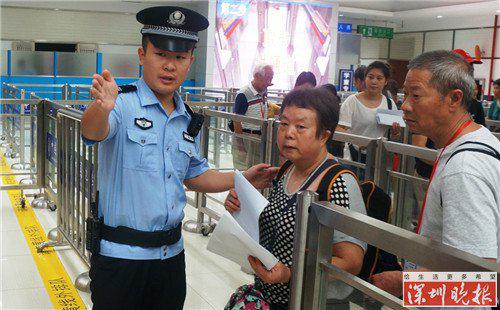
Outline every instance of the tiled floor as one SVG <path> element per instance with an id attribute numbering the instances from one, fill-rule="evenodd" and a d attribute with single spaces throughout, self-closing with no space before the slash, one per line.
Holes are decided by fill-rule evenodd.
<path id="1" fill-rule="evenodd" d="M 0 309 L 52 309 L 53 307 L 23 235 L 6 192 L 2 191 L 0 195 L 0 279 Z M 208 238 L 201 235 L 183 231 L 186 253 L 187 295 L 184 309 L 223 309 L 231 293 L 240 285 L 252 282 L 253 277 L 240 271 L 239 266 L 225 259 L 206 250 Z M 81 273 L 87 271 L 87 267 L 70 247 L 60 247 L 57 252 L 59 257 L 72 281 Z M 34 209 L 35 213 L 45 232 L 56 226 L 56 213 L 45 209 Z M 185 210 L 185 220 L 196 219 L 196 210 L 188 205 Z M 90 294 L 78 292 L 89 309 L 91 308 Z"/>

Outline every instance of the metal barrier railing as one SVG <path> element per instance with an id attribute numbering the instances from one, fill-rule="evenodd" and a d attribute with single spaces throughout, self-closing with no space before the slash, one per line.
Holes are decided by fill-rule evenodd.
<path id="1" fill-rule="evenodd" d="M 251 159 L 257 162 L 270 162 L 270 158 L 266 151 L 268 148 L 269 140 L 260 138 L 265 137 L 272 136 L 272 120 L 268 121 L 256 118 L 248 117 L 221 111 L 211 110 L 206 108 L 199 111 L 205 118 L 201 133 L 201 137 L 200 156 L 207 158 L 215 170 L 233 170 L 235 161 L 240 162 L 239 158 L 235 158 L 232 147 L 231 152 L 224 153 L 224 155 L 232 155 L 224 157 L 226 164 L 221 164 L 220 156 L 222 149 L 220 146 L 220 141 L 227 141 L 226 146 L 235 144 L 234 139 L 240 139 L 239 143 L 246 143 L 254 150 L 244 156 L 259 157 Z M 205 235 L 211 232 L 214 227 L 211 223 L 212 219 L 219 220 L 223 209 L 223 200 L 219 194 L 214 194 L 196 193 L 195 204 L 198 213 L 196 221 L 187 221 L 183 227 L 186 231 L 201 233 Z M 231 131 L 226 127 L 222 127 L 221 124 L 226 124 L 229 121 L 243 122 L 255 125 L 260 126 L 262 135 L 258 136 L 244 133 L 238 134 Z M 205 222 L 205 215 L 208 216 L 208 226 Z M 210 207 L 219 207 L 219 210 Z"/>
<path id="2" fill-rule="evenodd" d="M 236 153 L 235 139 L 240 139 L 239 143 L 255 144 L 254 148 L 258 145 L 259 149 L 257 162 L 267 163 L 275 166 L 280 164 L 281 160 L 278 155 L 277 144 L 277 129 L 280 122 L 272 119 L 266 120 L 206 109 L 202 109 L 201 113 L 205 116 L 201 139 L 202 144 L 200 156 L 208 159 L 215 169 L 224 170 L 233 170 Z M 187 221 L 184 226 L 187 231 L 208 234 L 214 227 L 212 219 L 218 220 L 223 212 L 223 194 L 209 194 L 197 193 L 193 203 L 197 209 L 198 215 L 196 221 Z M 339 159 L 340 162 L 354 166 L 364 170 L 365 179 L 374 179 L 378 139 L 363 137 L 341 132 L 334 134 L 333 140 L 341 142 L 349 141 L 359 146 L 367 151 L 366 163 L 343 159 Z M 260 126 L 261 130 L 261 136 L 245 134 L 236 134 L 220 124 L 226 124 L 229 121 L 244 122 Z M 225 152 L 225 148 L 219 142 L 228 141 L 225 145 L 231 145 L 231 152 Z M 208 216 L 208 226 L 205 222 L 205 215 Z M 191 104 L 196 106 L 196 101 Z M 222 160 L 227 164 L 221 164 Z M 252 156 L 250 153 L 245 156 Z"/>
<path id="3" fill-rule="evenodd" d="M 486 118 L 485 121 L 487 127 L 492 131 L 499 131 L 500 129 L 500 120 L 494 120 Z"/>
<path id="4" fill-rule="evenodd" d="M 50 99 L 51 100 L 72 100 L 70 99 L 79 100 L 91 100 L 90 89 L 91 85 L 77 84 L 67 84 L 69 83 L 61 84 L 11 84 L 3 83 L 2 88 L 6 88 L 24 89 L 26 93 L 35 93 L 37 96 Z M 11 97 L 13 96 L 8 96 L 2 92 L 3 98 Z"/>
<path id="5" fill-rule="evenodd" d="M 32 124 L 37 121 L 38 115 L 32 111 L 37 111 L 37 106 L 40 100 L 16 99 L 0 99 L 0 107 L 2 107 L 2 114 L 0 114 L 0 118 L 2 121 L 2 132 L 1 137 L 3 141 L 1 145 L 5 150 L 4 154 L 7 158 L 20 160 L 10 166 L 13 171 L 7 174 L 17 176 L 30 176 L 34 177 L 37 173 L 30 170 L 35 168 L 36 159 L 32 155 L 35 147 L 41 148 L 40 146 L 26 145 L 26 135 L 32 135 L 37 133 L 31 131 L 31 126 L 27 128 L 25 124 Z M 31 189 L 35 187 L 25 184 L 7 185 L 0 186 L 0 190 L 13 189 L 23 189 L 21 188 Z M 30 106 L 28 113 L 24 113 L 24 106 Z M 29 153 L 31 158 L 27 161 L 25 153 Z M 30 148 L 31 152 L 26 152 L 26 147 Z M 2 172 L 2 176 L 8 173 Z"/>
<path id="6" fill-rule="evenodd" d="M 45 98 L 60 100 L 65 100 L 71 97 L 71 86 L 68 84 L 17 84 L 17 83 L 13 85 L 9 84 L 15 87 L 24 89 L 27 92 L 35 92 L 36 94 Z"/>
<path id="7" fill-rule="evenodd" d="M 74 99 L 77 100 L 91 100 L 92 98 L 91 94 L 90 93 L 91 86 L 89 85 L 74 85 L 75 90 L 74 91 Z"/>
<path id="8" fill-rule="evenodd" d="M 222 98 L 225 101 L 234 101 L 239 89 L 237 88 L 230 88 L 194 87 L 186 86 L 181 88 L 181 93 L 188 93 L 206 95 Z M 284 97 L 291 90 L 277 89 L 268 89 L 267 94 L 267 98 L 272 101 L 280 103 Z M 352 91 L 337 91 L 342 103 L 349 96 L 356 93 Z"/>
<path id="9" fill-rule="evenodd" d="M 333 275 L 336 280 L 344 283 L 360 291 L 366 296 L 380 302 L 393 309 L 405 309 L 401 300 L 365 281 L 331 264 L 332 252 L 332 243 L 334 231 L 339 231 L 400 257 L 411 261 L 419 266 L 435 271 L 492 271 L 498 274 L 500 270 L 499 264 L 494 263 L 446 245 L 372 218 L 326 202 L 316 202 L 317 195 L 309 191 L 299 193 L 295 228 L 290 300 L 290 309 L 325 309 L 326 299 L 327 275 Z M 496 293 L 500 292 L 499 286 Z"/>
<path id="10" fill-rule="evenodd" d="M 70 245 L 85 263 L 90 267 L 90 258 L 91 254 L 86 248 L 86 219 L 90 214 L 90 203 L 95 200 L 97 189 L 97 147 L 85 145 L 80 137 L 80 128 L 83 112 L 73 109 L 60 109 L 57 113 L 57 164 L 58 168 L 57 187 L 57 202 L 59 206 L 57 214 L 57 227 L 48 232 L 50 241 L 42 243 L 36 248 L 40 252 L 49 246 Z M 90 279 L 87 271 L 76 277 L 75 286 L 80 290 L 90 292 Z"/>
<path id="11" fill-rule="evenodd" d="M 70 244 L 88 265 L 89 257 L 85 250 L 84 221 L 88 212 L 88 204 L 96 188 L 97 157 L 96 148 L 88 148 L 82 144 L 79 134 L 80 121 L 82 113 L 76 110 L 90 103 L 85 100 L 67 100 L 55 102 L 40 99 L 34 92 L 29 93 L 14 86 L 4 84 L 2 88 L 3 95 L 36 98 L 31 100 L 5 99 L 0 100 L 2 111 L 2 138 L 10 143 L 17 141 L 17 145 L 30 145 L 29 159 L 24 161 L 30 165 L 27 173 L 22 171 L 12 174 L 29 176 L 27 184 L 3 186 L 0 189 L 41 190 L 32 203 L 33 207 L 41 206 L 53 209 L 59 205 L 57 227 L 49 232 L 49 238 L 52 242 L 40 245 L 39 250 L 51 245 Z M 257 119 L 220 111 L 223 108 L 230 108 L 233 104 L 207 95 L 201 95 L 209 101 L 196 101 L 186 102 L 205 116 L 205 120 L 201 134 L 201 156 L 206 157 L 216 170 L 233 170 L 234 166 L 223 164 L 233 159 L 234 138 L 255 144 L 257 161 L 277 166 L 280 161 L 276 146 L 277 132 L 279 121 Z M 383 138 L 375 139 L 338 132 L 334 134 L 333 140 L 353 143 L 366 150 L 366 163 L 338 159 L 342 162 L 364 170 L 366 179 L 373 179 L 377 184 L 388 192 L 394 192 L 394 200 L 396 207 L 396 224 L 401 225 L 402 221 L 399 209 L 404 205 L 404 190 L 394 186 L 392 179 L 422 182 L 427 180 L 411 175 L 410 164 L 396 171 L 387 167 L 391 154 L 428 159 L 434 159 L 436 151 L 395 142 L 390 142 Z M 213 194 L 195 193 L 194 199 L 188 200 L 198 211 L 197 220 L 185 223 L 184 228 L 190 231 L 208 233 L 213 229 L 212 219 L 219 220 L 220 214 L 213 206 L 219 206 L 223 210 L 223 198 Z M 227 128 L 228 120 L 249 123 L 260 126 L 262 135 L 236 134 Z M 86 290 L 88 283 L 86 275 L 82 275 L 78 280 L 78 287 Z M 24 125 L 16 125 L 22 119 L 26 120 Z M 209 219 L 209 226 L 205 224 L 205 214 Z M 25 107 L 30 107 L 25 114 Z M 20 143 L 22 136 L 25 141 Z"/>
<path id="12" fill-rule="evenodd" d="M 357 161 L 341 158 L 337 158 L 340 163 L 356 167 L 364 170 L 364 180 L 373 180 L 375 173 L 376 151 L 378 142 L 378 138 L 370 138 L 357 135 L 351 134 L 344 132 L 335 132 L 332 138 L 333 141 L 345 143 L 350 143 L 356 145 L 360 149 L 366 151 L 366 161 L 364 164 L 361 160 L 361 158 Z"/>
<path id="13" fill-rule="evenodd" d="M 385 138 L 380 138 L 378 142 L 378 147 L 377 157 L 375 165 L 379 170 L 374 180 L 376 184 L 388 193 L 392 193 L 393 206 L 397 206 L 392 209 L 393 214 L 392 219 L 392 223 L 397 226 L 413 231 L 416 227 L 416 223 L 420 212 L 421 200 L 417 195 L 423 195 L 428 183 L 428 179 L 422 177 L 415 173 L 414 165 L 415 159 L 434 161 L 437 155 L 437 150 L 420 147 L 407 144 L 389 141 Z M 388 167 L 383 164 L 389 161 L 393 154 L 399 154 L 401 162 L 397 170 L 393 170 L 393 167 Z M 418 188 L 421 188 L 422 193 L 417 192 Z"/>
<path id="14" fill-rule="evenodd" d="M 6 148 L 4 155 L 10 158 L 20 158 L 22 164 L 24 164 L 24 152 L 25 148 L 20 146 L 25 146 L 24 136 L 21 130 L 25 125 L 25 119 L 19 116 L 26 113 L 25 108 L 30 106 L 23 104 L 6 103 L 1 106 L 2 114 L 7 118 L 2 124 L 2 137 L 0 138 L 3 142 L 1 146 Z M 26 94 L 25 90 L 17 88 L 18 87 L 9 84 L 3 83 L 2 88 L 2 98 L 21 99 L 21 100 L 26 99 Z M 18 169 L 24 167 L 14 167 Z"/>

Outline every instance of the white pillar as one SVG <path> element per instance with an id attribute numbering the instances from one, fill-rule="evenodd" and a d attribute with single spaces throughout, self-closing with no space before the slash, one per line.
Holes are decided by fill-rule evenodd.
<path id="1" fill-rule="evenodd" d="M 214 37 L 216 18 L 216 0 L 209 0 L 201 3 L 199 13 L 203 14 L 209 21 L 209 26 L 206 31 L 200 34 L 200 40 L 197 48 L 199 49 L 196 61 L 196 82 L 197 86 L 213 87 L 214 65 L 215 57 L 214 50 L 215 46 Z"/>
<path id="2" fill-rule="evenodd" d="M 328 82 L 335 85 L 336 84 L 337 64 L 337 52 L 338 22 L 338 18 L 339 6 L 338 2 L 332 3 L 332 17 L 330 23 L 330 37 L 331 35 L 330 48 L 329 64 L 328 75 Z"/>

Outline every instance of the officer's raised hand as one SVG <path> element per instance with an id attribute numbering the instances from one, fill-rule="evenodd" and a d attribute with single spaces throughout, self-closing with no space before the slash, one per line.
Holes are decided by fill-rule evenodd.
<path id="1" fill-rule="evenodd" d="M 118 87 L 112 75 L 107 69 L 102 72 L 102 76 L 98 74 L 94 74 L 92 83 L 91 94 L 95 99 L 93 105 L 95 105 L 101 109 L 106 112 L 112 111 L 115 105 L 116 100 L 118 96 Z"/>
<path id="2" fill-rule="evenodd" d="M 115 103 L 118 97 L 118 87 L 111 74 L 108 70 L 104 70 L 101 75 L 96 74 L 93 76 L 92 87 L 90 91 L 91 95 L 95 98 L 93 102 L 85 111 L 82 117 L 81 128 L 82 135 L 88 140 L 97 141 L 101 141 L 108 137 L 110 130 L 109 117 L 115 107 Z"/>

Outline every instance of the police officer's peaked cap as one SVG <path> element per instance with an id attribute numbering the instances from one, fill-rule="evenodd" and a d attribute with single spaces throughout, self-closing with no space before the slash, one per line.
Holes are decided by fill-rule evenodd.
<path id="1" fill-rule="evenodd" d="M 198 32 L 208 28 L 209 22 L 204 16 L 192 10 L 180 7 L 170 6 L 160 6 L 158 7 L 152 7 L 139 11 L 136 16 L 137 20 L 144 25 L 140 32 L 144 35 L 147 35 L 153 45 L 158 48 L 169 51 L 178 52 L 183 52 L 193 49 L 198 41 Z"/>

